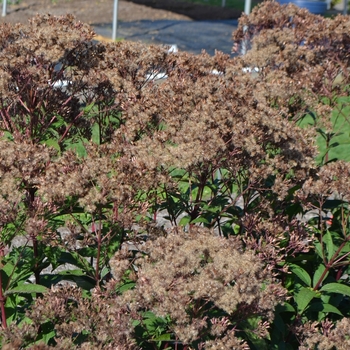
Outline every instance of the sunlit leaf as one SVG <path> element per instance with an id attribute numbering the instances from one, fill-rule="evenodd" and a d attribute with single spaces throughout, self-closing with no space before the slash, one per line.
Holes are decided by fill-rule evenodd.
<path id="1" fill-rule="evenodd" d="M 350 297 L 350 287 L 346 285 L 339 283 L 329 283 L 325 285 L 320 289 L 321 292 L 325 292 L 336 293 L 342 294 Z"/>
<path id="2" fill-rule="evenodd" d="M 309 304 L 313 298 L 317 297 L 317 293 L 313 290 L 310 288 L 306 288 L 304 287 L 300 289 L 300 290 L 295 296 L 295 300 L 297 304 L 298 312 L 301 314 Z"/>
<path id="3" fill-rule="evenodd" d="M 322 275 L 326 269 L 324 265 L 324 264 L 321 263 L 315 272 L 313 278 L 313 287 L 315 287 L 318 282 L 319 284 L 319 281 Z M 328 276 L 328 272 L 323 276 L 323 280 Z"/>
<path id="4" fill-rule="evenodd" d="M 182 218 L 181 219 L 179 223 L 179 226 L 185 226 L 190 223 L 191 219 L 191 217 L 190 216 L 186 216 Z"/>
<path id="5" fill-rule="evenodd" d="M 326 248 L 327 253 L 327 257 L 328 261 L 332 258 L 336 249 L 336 247 L 334 246 L 332 234 L 330 231 L 328 231 L 324 234 L 323 238 L 323 242 Z"/>
<path id="6" fill-rule="evenodd" d="M 22 284 L 18 286 L 6 291 L 5 293 L 6 295 L 16 293 L 23 293 L 21 294 L 28 293 L 44 293 L 48 291 L 48 290 L 49 289 L 44 286 L 36 284 Z"/>

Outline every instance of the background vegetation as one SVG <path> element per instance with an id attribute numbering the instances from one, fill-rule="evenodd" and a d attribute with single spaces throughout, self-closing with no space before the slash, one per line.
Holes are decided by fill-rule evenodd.
<path id="1" fill-rule="evenodd" d="M 27 25 L 2 25 L 0 33 L 0 113 L 1 119 L 0 160 L 0 226 L 1 244 L 0 303 L 2 348 L 61 349 L 349 349 L 349 269 L 350 241 L 348 200 L 350 195 L 348 154 L 349 130 L 349 18 L 340 16 L 330 20 L 315 16 L 292 5 L 280 7 L 276 2 L 267 2 L 242 18 L 234 35 L 234 48 L 250 47 L 247 55 L 234 58 L 218 53 L 213 58 L 205 54 L 168 53 L 166 49 L 127 42 L 104 44 L 93 42 L 93 30 L 69 17 L 37 17 Z"/>
<path id="2" fill-rule="evenodd" d="M 243 11 L 244 9 L 244 1 L 242 0 L 224 0 L 224 3 L 223 0 L 184 0 L 185 2 L 196 3 L 200 3 L 205 5 L 218 6 L 222 6 L 224 5 L 225 7 L 239 9 Z"/>

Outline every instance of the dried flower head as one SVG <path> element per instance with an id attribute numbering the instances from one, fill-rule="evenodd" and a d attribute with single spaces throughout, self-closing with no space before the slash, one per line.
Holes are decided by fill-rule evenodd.
<path id="1" fill-rule="evenodd" d="M 190 343 L 198 339 L 206 333 L 211 334 L 215 337 L 230 336 L 226 333 L 249 315 L 260 315 L 268 321 L 272 321 L 274 306 L 285 299 L 285 290 L 273 281 L 272 277 L 263 264 L 252 251 L 243 251 L 236 239 L 226 239 L 215 236 L 204 229 L 198 228 L 193 228 L 190 233 L 183 232 L 162 237 L 146 242 L 142 248 L 143 254 L 133 263 L 138 266 L 136 288 L 125 295 L 132 310 L 148 309 L 163 317 L 168 315 L 172 320 L 174 333 L 185 343 Z M 226 316 L 226 321 L 222 325 L 223 334 L 218 335 L 215 327 L 210 327 L 208 322 L 211 318 L 211 310 L 221 310 Z M 218 320 L 214 317 L 211 323 L 218 324 Z"/>

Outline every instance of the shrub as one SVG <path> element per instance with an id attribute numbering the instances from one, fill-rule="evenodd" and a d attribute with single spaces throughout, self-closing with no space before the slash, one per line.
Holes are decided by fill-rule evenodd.
<path id="1" fill-rule="evenodd" d="M 0 121 L 1 125 L 0 170 L 1 271 L 0 280 L 1 343 L 3 347 L 51 348 L 196 349 L 235 348 L 265 349 L 338 346 L 348 336 L 333 337 L 334 329 L 343 329 L 349 315 L 348 299 L 350 295 L 348 260 L 349 253 L 348 164 L 343 150 L 348 141 L 349 41 L 347 16 L 325 19 L 291 5 L 281 6 L 274 2 L 265 2 L 248 16 L 243 16 L 234 37 L 236 49 L 251 41 L 251 50 L 244 56 L 233 58 L 218 52 L 212 57 L 206 54 L 168 53 L 166 48 L 127 42 L 104 44 L 93 42 L 93 30 L 69 17 L 37 17 L 25 25 L 2 25 L 0 37 Z M 326 344 L 324 334 L 332 334 L 332 340 Z"/>

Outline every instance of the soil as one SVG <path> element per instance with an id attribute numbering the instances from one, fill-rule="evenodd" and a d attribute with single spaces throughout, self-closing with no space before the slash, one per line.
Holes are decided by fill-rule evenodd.
<path id="1" fill-rule="evenodd" d="M 114 0 L 19 0 L 19 3 L 15 5 L 11 4 L 11 0 L 7 0 L 7 15 L 4 17 L 0 17 L 0 23 L 25 23 L 31 18 L 38 14 L 49 14 L 58 16 L 68 14 L 73 14 L 77 20 L 94 25 L 108 24 L 112 22 Z M 119 0 L 118 11 L 118 21 L 157 20 L 163 19 L 184 20 L 206 20 L 235 19 L 242 15 L 240 10 L 190 3 L 174 0 Z"/>

